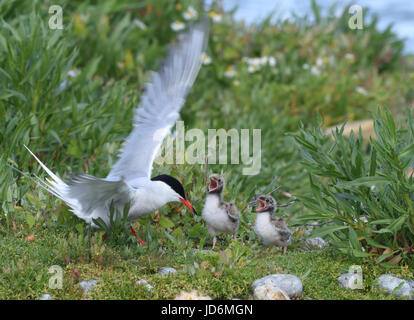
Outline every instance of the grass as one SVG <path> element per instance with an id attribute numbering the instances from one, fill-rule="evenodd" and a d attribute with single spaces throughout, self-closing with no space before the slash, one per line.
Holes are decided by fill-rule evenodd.
<path id="1" fill-rule="evenodd" d="M 347 272 L 349 267 L 359 261 L 340 255 L 331 249 L 311 251 L 298 249 L 290 251 L 285 255 L 275 248 L 262 248 L 258 243 L 248 244 L 232 242 L 227 250 L 227 258 L 219 250 L 209 254 L 201 252 L 192 255 L 193 246 L 171 253 L 171 248 L 166 248 L 155 251 L 148 248 L 110 246 L 97 240 L 102 234 L 93 235 L 90 240 L 80 245 L 78 237 L 68 230 L 47 229 L 36 233 L 36 241 L 25 241 L 25 233 L 17 231 L 15 236 L 6 238 L 1 244 L 0 257 L 2 261 L 9 261 L 8 268 L 4 268 L 0 276 L 0 297 L 10 299 L 37 299 L 44 293 L 50 293 L 57 299 L 171 299 L 183 290 L 188 291 L 195 289 L 215 299 L 230 299 L 236 297 L 250 300 L 252 294 L 250 284 L 259 277 L 274 273 L 289 273 L 297 275 L 302 280 L 304 287 L 303 299 L 393 299 L 392 296 L 385 295 L 375 289 L 375 279 L 385 271 L 373 261 L 367 261 L 362 265 L 364 278 L 364 290 L 348 290 L 339 288 L 336 278 L 342 273 Z M 63 267 L 64 280 L 62 289 L 51 290 L 48 286 L 49 277 L 48 270 L 51 265 L 59 265 Z M 83 293 L 76 282 L 90 279 L 100 279 L 98 286 L 87 294 Z M 156 273 L 161 266 L 171 266 L 180 271 L 175 275 L 163 276 Z M 413 277 L 413 272 L 403 267 L 395 267 L 392 273 L 402 277 Z M 144 278 L 155 288 L 150 291 L 135 282 Z M 62 245 L 71 248 L 62 252 Z M 79 277 L 73 275 L 75 269 Z M 188 266 L 196 266 L 192 270 Z"/>
<path id="2" fill-rule="evenodd" d="M 73 216 L 61 202 L 48 194 L 27 177 L 11 169 L 7 164 L 44 178 L 44 173 L 22 145 L 27 144 L 46 165 L 64 178 L 82 171 L 103 178 L 116 160 L 119 148 L 131 130 L 133 109 L 137 106 L 150 70 L 157 68 L 166 51 L 167 44 L 175 41 L 177 35 L 170 27 L 171 22 L 182 19 L 182 12 L 191 4 L 200 11 L 200 3 L 192 1 L 107 1 L 98 3 L 91 1 L 56 1 L 63 9 L 63 30 L 50 30 L 47 25 L 49 17 L 47 3 L 40 1 L 0 2 L 0 17 L 3 27 L 0 37 L 0 193 L 0 298 L 35 299 L 48 291 L 49 267 L 56 264 L 64 269 L 64 288 L 50 293 L 59 299 L 85 299 L 75 282 L 96 277 L 103 281 L 88 295 L 93 298 L 172 298 L 183 289 L 198 289 L 214 298 L 250 298 L 252 281 L 268 273 L 289 272 L 304 278 L 304 297 L 319 299 L 389 299 L 371 286 L 376 276 L 387 272 L 413 278 L 412 270 L 403 264 L 389 269 L 368 258 L 359 259 L 342 256 L 332 249 L 323 252 L 303 251 L 297 247 L 303 239 L 302 214 L 310 211 L 299 202 L 277 213 L 288 217 L 289 224 L 295 232 L 293 244 L 285 257 L 274 249 L 266 250 L 259 245 L 252 228 L 254 214 L 243 214 L 238 243 L 233 243 L 227 254 L 207 256 L 192 253 L 193 249 L 209 248 L 211 242 L 200 216 L 192 216 L 178 204 L 170 204 L 133 224 L 149 246 L 140 247 L 130 233 L 122 233 L 117 242 L 103 243 L 101 231 L 90 231 L 82 221 Z M 206 132 L 210 128 L 260 128 L 262 133 L 262 166 L 259 175 L 243 176 L 239 165 L 209 165 L 208 172 L 223 172 L 228 183 L 223 197 L 243 209 L 253 192 L 264 187 L 278 174 L 281 190 L 297 195 L 310 195 L 310 188 L 306 169 L 301 162 L 303 158 L 288 132 L 297 132 L 301 120 L 307 128 L 320 113 L 325 128 L 347 120 L 365 120 L 378 105 L 388 105 L 396 117 L 414 101 L 414 70 L 412 57 L 401 55 L 402 43 L 390 30 L 378 32 L 375 20 L 358 33 L 347 28 L 347 13 L 340 17 L 321 17 L 315 5 L 313 10 L 319 21 L 309 24 L 309 17 L 296 18 L 294 22 L 265 20 L 259 25 L 247 26 L 242 22 L 235 22 L 231 12 L 223 12 L 215 3 L 211 9 L 224 14 L 222 22 L 212 22 L 208 51 L 213 63 L 203 66 L 181 113 L 186 129 L 198 128 Z M 204 165 L 156 165 L 153 175 L 167 173 L 181 179 L 191 202 L 201 211 L 205 193 L 203 183 Z M 366 288 L 360 292 L 339 289 L 336 277 L 354 263 L 362 265 L 366 276 Z M 276 66 L 265 65 L 251 74 L 246 58 L 272 56 L 276 59 Z M 156 274 L 159 267 L 169 265 L 181 271 L 176 276 L 164 278 Z M 146 278 L 156 289 L 151 294 L 134 282 Z M 231 78 L 225 75 L 230 65 L 237 72 Z M 287 198 L 282 193 L 275 195 L 279 201 L 286 202 Z M 146 29 L 138 28 L 135 18 L 146 24 Z M 72 274 L 75 267 L 80 270 L 80 277 Z M 223 249 L 231 242 L 222 240 Z"/>

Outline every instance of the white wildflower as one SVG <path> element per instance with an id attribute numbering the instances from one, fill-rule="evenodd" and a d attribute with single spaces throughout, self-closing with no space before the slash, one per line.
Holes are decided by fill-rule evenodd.
<path id="1" fill-rule="evenodd" d="M 321 71 L 316 67 L 318 66 L 312 66 L 310 70 L 311 74 L 319 76 L 321 73 Z"/>
<path id="2" fill-rule="evenodd" d="M 351 61 L 352 61 L 356 58 L 355 57 L 353 53 L 346 53 L 344 56 L 345 59 Z"/>
<path id="3" fill-rule="evenodd" d="M 133 19 L 132 23 L 141 30 L 146 30 L 147 28 L 147 26 L 140 20 L 136 18 L 134 19 Z"/>
<path id="4" fill-rule="evenodd" d="M 186 20 L 193 20 L 197 19 L 198 15 L 198 12 L 191 6 L 189 6 L 185 12 L 183 14 L 183 18 Z"/>
<path id="5" fill-rule="evenodd" d="M 245 57 L 241 60 L 245 61 L 248 64 L 249 68 L 252 72 L 259 70 L 261 66 L 268 64 L 272 67 L 274 67 L 276 64 L 276 60 L 274 57 L 270 56 L 263 56 L 259 58 L 257 57 L 252 58 L 246 57 Z"/>
<path id="6" fill-rule="evenodd" d="M 362 95 L 367 95 L 368 93 L 368 92 L 365 88 L 358 86 L 355 88 L 356 92 L 357 92 Z"/>
<path id="7" fill-rule="evenodd" d="M 246 58 L 246 62 L 250 65 L 256 66 L 260 66 L 262 63 L 262 59 L 260 58 Z"/>
<path id="8" fill-rule="evenodd" d="M 201 58 L 202 64 L 205 65 L 209 65 L 212 61 L 211 57 L 209 57 L 206 53 L 202 53 Z"/>
<path id="9" fill-rule="evenodd" d="M 209 15 L 213 21 L 214 22 L 221 22 L 222 20 L 222 15 L 213 11 L 212 11 L 208 13 L 210 14 Z"/>
<path id="10" fill-rule="evenodd" d="M 250 64 L 248 67 L 248 71 L 249 73 L 253 73 L 259 70 L 260 70 L 260 65 L 258 64 Z"/>
<path id="11" fill-rule="evenodd" d="M 76 69 L 75 69 L 68 71 L 68 74 L 67 72 L 68 77 L 74 78 L 75 77 L 80 73 L 80 71 Z"/>
<path id="12" fill-rule="evenodd" d="M 319 57 L 316 59 L 316 66 L 318 66 L 318 67 L 323 65 L 324 63 L 323 59 Z"/>
<path id="13" fill-rule="evenodd" d="M 305 65 L 304 63 L 302 67 L 304 68 L 302 69 L 308 70 L 310 68 L 309 64 L 305 63 Z"/>
<path id="14" fill-rule="evenodd" d="M 183 22 L 179 21 L 176 21 L 174 22 L 170 25 L 172 30 L 178 32 L 176 31 L 180 31 L 184 29 L 185 28 L 185 24 Z"/>
<path id="15" fill-rule="evenodd" d="M 236 71 L 234 67 L 234 66 L 231 65 L 227 67 L 225 73 L 224 71 L 224 76 L 228 78 L 231 78 L 235 76 L 236 75 Z"/>
<path id="16" fill-rule="evenodd" d="M 276 59 L 272 56 L 266 56 L 265 59 L 266 57 L 266 62 L 264 63 L 268 63 L 271 67 L 274 67 L 276 64 Z"/>
<path id="17" fill-rule="evenodd" d="M 267 56 L 263 56 L 259 58 L 259 63 L 260 65 L 264 65 L 267 64 L 268 60 L 268 57 Z"/>

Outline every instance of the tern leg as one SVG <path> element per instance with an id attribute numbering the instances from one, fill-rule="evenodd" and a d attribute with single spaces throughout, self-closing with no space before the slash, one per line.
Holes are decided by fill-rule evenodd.
<path id="1" fill-rule="evenodd" d="M 287 251 L 287 246 L 284 246 L 283 249 L 283 254 L 285 255 Z"/>
<path id="2" fill-rule="evenodd" d="M 237 241 L 237 235 L 235 232 L 233 235 L 233 239 Z"/>
<path id="3" fill-rule="evenodd" d="M 139 238 L 136 231 L 131 224 L 130 228 L 132 233 L 135 237 L 138 237 L 139 244 L 144 245 L 146 244 L 145 240 L 144 242 L 140 237 Z"/>
<path id="4" fill-rule="evenodd" d="M 213 250 L 216 244 L 216 239 L 217 241 L 216 236 L 214 236 L 213 239 L 213 244 L 212 248 Z"/>
<path id="5" fill-rule="evenodd" d="M 131 231 L 134 236 L 137 237 L 137 235 L 136 231 L 132 225 L 131 224 L 130 229 Z"/>

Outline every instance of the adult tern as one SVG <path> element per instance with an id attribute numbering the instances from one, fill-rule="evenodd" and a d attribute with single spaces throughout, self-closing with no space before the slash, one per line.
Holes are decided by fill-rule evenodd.
<path id="1" fill-rule="evenodd" d="M 179 43 L 171 48 L 167 57 L 158 72 L 152 72 L 151 82 L 146 84 L 145 90 L 138 107 L 135 111 L 132 131 L 125 143 L 117 161 L 106 178 L 100 178 L 87 174 L 82 174 L 73 178 L 66 182 L 61 179 L 48 168 L 25 146 L 50 177 L 45 180 L 37 179 L 37 183 L 49 192 L 65 202 L 74 214 L 96 228 L 93 219 L 101 218 L 109 226 L 110 222 L 109 213 L 109 208 L 112 201 L 117 211 L 122 212 L 125 205 L 130 202 L 130 209 L 128 215 L 128 220 L 133 221 L 158 209 L 170 202 L 182 202 L 191 212 L 195 210 L 186 196 L 182 184 L 174 177 L 164 174 L 151 178 L 152 167 L 155 156 L 163 141 L 179 117 L 179 112 L 183 105 L 186 97 L 200 69 L 202 53 L 206 50 L 208 35 L 208 20 L 205 19 L 191 27 L 187 32 L 179 35 Z M 134 234 L 135 230 L 131 227 Z"/>

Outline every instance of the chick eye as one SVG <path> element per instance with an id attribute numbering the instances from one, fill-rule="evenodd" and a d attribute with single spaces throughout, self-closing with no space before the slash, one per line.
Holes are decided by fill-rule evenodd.
<path id="1" fill-rule="evenodd" d="M 266 202 L 269 203 L 269 201 L 270 200 L 266 199 Z"/>

